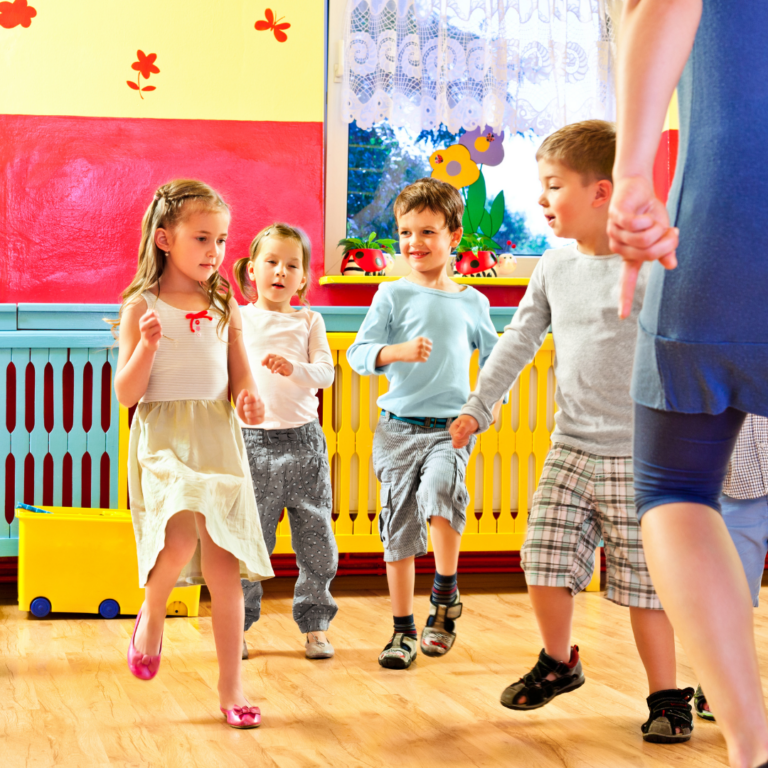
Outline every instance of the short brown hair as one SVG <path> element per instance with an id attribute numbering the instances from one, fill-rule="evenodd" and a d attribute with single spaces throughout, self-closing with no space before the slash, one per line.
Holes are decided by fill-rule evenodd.
<path id="1" fill-rule="evenodd" d="M 449 184 L 430 177 L 425 177 L 409 185 L 402 190 L 396 199 L 393 207 L 395 218 L 414 210 L 418 212 L 428 209 L 444 215 L 447 227 L 450 232 L 454 232 L 462 226 L 462 220 L 464 209 L 464 201 L 456 188 Z"/>
<path id="2" fill-rule="evenodd" d="M 547 137 L 540 146 L 536 154 L 536 160 L 546 159 L 558 161 L 585 177 L 590 177 L 590 181 L 604 179 L 611 180 L 616 148 L 616 129 L 614 123 L 593 119 L 567 125 Z"/>

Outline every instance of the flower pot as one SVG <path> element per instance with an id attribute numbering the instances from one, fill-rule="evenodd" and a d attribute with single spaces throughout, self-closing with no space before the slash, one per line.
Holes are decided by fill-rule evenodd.
<path id="1" fill-rule="evenodd" d="M 457 255 L 455 262 L 455 270 L 459 275 L 467 277 L 479 277 L 496 276 L 496 272 L 495 267 L 497 263 L 497 259 L 495 255 L 492 251 L 479 251 L 475 253 L 472 251 L 466 251 Z"/>
<path id="2" fill-rule="evenodd" d="M 345 254 L 341 267 L 341 274 L 346 276 L 361 275 L 384 275 L 389 262 L 382 251 L 378 249 L 352 249 Z"/>

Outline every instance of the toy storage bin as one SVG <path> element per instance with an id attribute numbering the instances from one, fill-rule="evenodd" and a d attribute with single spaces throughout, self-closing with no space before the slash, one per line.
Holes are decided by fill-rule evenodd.
<path id="1" fill-rule="evenodd" d="M 113 618 L 120 614 L 136 615 L 144 599 L 144 589 L 138 586 L 138 570 L 135 539 L 129 511 L 62 507 L 39 507 L 40 512 L 23 509 L 16 509 L 19 526 L 18 592 L 19 610 L 31 612 L 40 618 L 51 612 L 99 613 L 103 618 Z M 169 615 L 199 616 L 200 585 L 173 589 L 166 609 Z"/>

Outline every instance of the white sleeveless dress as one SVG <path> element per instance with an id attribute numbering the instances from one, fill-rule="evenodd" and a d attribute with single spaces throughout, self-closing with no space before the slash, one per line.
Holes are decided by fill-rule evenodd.
<path id="1" fill-rule="evenodd" d="M 203 513 L 211 540 L 240 559 L 242 577 L 257 582 L 274 576 L 262 531 L 240 426 L 229 398 L 226 329 L 221 340 L 216 332 L 220 314 L 214 309 L 193 313 L 170 306 L 147 291 L 141 297 L 159 314 L 163 336 L 153 363 L 148 388 L 138 404 L 130 430 L 128 480 L 132 517 L 137 545 L 140 587 L 144 587 L 149 574 L 165 544 L 165 525 L 174 514 L 187 510 Z M 196 553 L 181 575 L 178 585 L 203 584 L 199 541 Z"/>

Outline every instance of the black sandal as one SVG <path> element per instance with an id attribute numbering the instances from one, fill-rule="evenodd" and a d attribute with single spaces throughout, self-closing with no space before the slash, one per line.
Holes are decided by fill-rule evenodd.
<path id="1" fill-rule="evenodd" d="M 715 722 L 715 716 L 711 711 L 705 708 L 708 702 L 704 693 L 700 685 L 698 685 L 693 698 L 693 703 L 694 709 L 698 717 L 711 722 Z"/>
<path id="2" fill-rule="evenodd" d="M 644 741 L 655 743 L 675 743 L 688 741 L 691 737 L 693 726 L 692 708 L 689 703 L 694 695 L 694 689 L 690 687 L 685 689 L 673 689 L 657 691 L 646 699 L 650 712 L 649 720 L 641 726 Z"/>
<path id="3" fill-rule="evenodd" d="M 530 710 L 539 708 L 547 704 L 556 696 L 575 690 L 584 684 L 585 680 L 578 652 L 578 646 L 574 645 L 571 649 L 571 655 L 568 663 L 556 661 L 542 649 L 537 663 L 532 670 L 517 682 L 507 687 L 501 695 L 501 705 L 514 710 Z M 554 680 L 545 679 L 551 672 L 558 676 Z M 526 702 L 519 702 L 524 697 Z"/>

